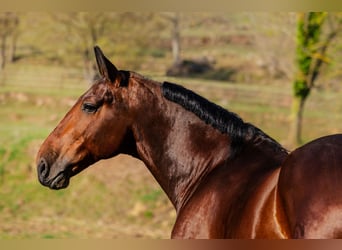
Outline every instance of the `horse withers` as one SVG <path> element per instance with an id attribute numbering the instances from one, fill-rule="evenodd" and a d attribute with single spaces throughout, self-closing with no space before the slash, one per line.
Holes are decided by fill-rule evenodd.
<path id="1" fill-rule="evenodd" d="M 160 83 L 146 78 L 134 72 L 118 70 L 103 54 L 99 47 L 94 48 L 101 79 L 97 81 L 78 99 L 76 103 L 42 144 L 37 156 L 37 170 L 40 183 L 52 189 L 66 188 L 69 184 L 70 178 L 99 160 L 113 157 L 119 154 L 127 154 L 142 160 L 169 198 L 176 210 L 177 216 L 171 238 L 337 238 L 342 236 L 342 135 L 334 135 L 318 139 L 299 148 L 290 154 L 277 142 L 258 128 L 244 121 L 237 115 L 176 84 L 166 82 Z"/>

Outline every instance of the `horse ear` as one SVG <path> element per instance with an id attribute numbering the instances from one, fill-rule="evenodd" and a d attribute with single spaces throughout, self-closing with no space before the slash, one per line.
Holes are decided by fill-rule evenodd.
<path id="1" fill-rule="evenodd" d="M 102 77 L 104 77 L 111 82 L 114 83 L 118 74 L 118 70 L 117 69 L 104 55 L 101 49 L 97 46 L 95 46 L 94 49 L 96 59 L 99 71 Z"/>

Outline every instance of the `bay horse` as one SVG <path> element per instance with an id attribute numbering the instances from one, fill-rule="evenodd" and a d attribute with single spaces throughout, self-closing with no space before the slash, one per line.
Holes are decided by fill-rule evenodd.
<path id="1" fill-rule="evenodd" d="M 105 57 L 100 48 L 96 46 L 94 50 L 101 78 L 86 91 L 42 144 L 37 155 L 37 170 L 40 183 L 52 189 L 66 188 L 69 184 L 70 178 L 99 160 L 113 157 L 119 154 L 128 154 L 143 161 L 172 203 L 177 213 L 176 220 L 171 234 L 172 238 L 334 238 L 342 237 L 342 135 L 333 135 L 318 139 L 301 147 L 290 153 L 272 138 L 252 124 L 244 122 L 239 116 L 217 105 L 181 86 L 167 82 L 160 83 L 146 78 L 134 72 L 119 70 Z"/>

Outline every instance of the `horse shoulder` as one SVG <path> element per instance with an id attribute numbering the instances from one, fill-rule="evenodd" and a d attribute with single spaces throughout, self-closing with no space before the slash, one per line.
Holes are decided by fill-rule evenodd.
<path id="1" fill-rule="evenodd" d="M 226 176 L 221 169 L 207 176 L 188 201 L 177 213 L 177 218 L 172 233 L 172 238 L 198 238 L 202 239 L 219 238 L 225 238 L 226 226 L 227 201 L 227 195 L 230 191 L 226 180 Z"/>
<path id="2" fill-rule="evenodd" d="M 234 238 L 260 238 L 269 239 L 288 238 L 288 223 L 284 211 L 282 202 L 279 197 L 278 188 L 278 180 L 280 168 L 278 168 L 265 175 L 266 176 L 249 195 L 248 201 L 242 212 L 243 215 L 236 227 L 236 231 L 234 233 Z"/>
<path id="3" fill-rule="evenodd" d="M 213 175 L 203 187 L 198 189 L 189 202 L 178 212 L 177 219 L 172 234 L 172 238 L 287 238 L 288 234 L 288 226 L 281 201 L 278 195 L 277 184 L 279 173 L 279 168 L 266 174 L 256 186 L 243 194 L 244 198 L 236 196 L 240 191 L 245 188 L 243 183 L 240 187 L 232 185 L 237 180 L 229 180 L 229 176 L 224 174 L 217 174 L 218 178 Z"/>

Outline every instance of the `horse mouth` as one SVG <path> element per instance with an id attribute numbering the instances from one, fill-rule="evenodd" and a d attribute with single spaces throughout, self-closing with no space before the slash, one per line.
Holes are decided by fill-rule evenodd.
<path id="1" fill-rule="evenodd" d="M 57 189 L 62 189 L 68 187 L 70 181 L 70 177 L 66 172 L 62 171 L 51 180 L 48 186 L 52 189 L 59 190 Z"/>
<path id="2" fill-rule="evenodd" d="M 70 182 L 70 178 L 76 175 L 84 169 L 78 164 L 72 164 L 68 166 L 67 166 L 65 170 L 60 172 L 51 180 L 50 180 L 48 185 L 51 189 L 55 189 L 55 190 L 67 188 Z"/>

